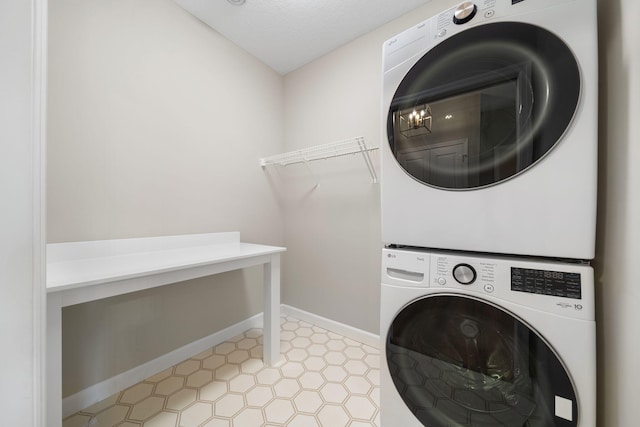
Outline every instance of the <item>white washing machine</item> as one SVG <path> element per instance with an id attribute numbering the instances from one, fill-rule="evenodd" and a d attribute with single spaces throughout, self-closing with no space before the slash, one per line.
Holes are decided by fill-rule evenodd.
<path id="1" fill-rule="evenodd" d="M 458 4 L 385 42 L 383 49 L 383 134 L 381 167 L 382 239 L 388 245 L 396 245 L 588 260 L 594 257 L 595 239 L 597 161 L 597 31 L 596 0 L 475 0 Z"/>
<path id="2" fill-rule="evenodd" d="M 381 319 L 381 427 L 424 427 L 596 427 L 596 363 L 593 270 L 586 264 L 532 261 L 520 258 L 473 256 L 450 252 L 384 249 L 382 263 Z"/>

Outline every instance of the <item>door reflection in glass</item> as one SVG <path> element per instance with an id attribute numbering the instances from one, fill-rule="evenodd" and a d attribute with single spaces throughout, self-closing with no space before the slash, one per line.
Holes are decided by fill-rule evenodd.
<path id="1" fill-rule="evenodd" d="M 387 133 L 391 150 L 400 165 L 413 177 L 423 183 L 443 189 L 475 189 L 495 184 L 516 176 L 533 165 L 543 157 L 559 142 L 574 116 L 580 93 L 580 75 L 576 60 L 569 48 L 556 36 L 537 26 L 519 23 L 493 23 L 461 32 L 435 46 L 417 61 L 400 83 L 391 102 L 387 122 Z"/>
<path id="2" fill-rule="evenodd" d="M 504 179 L 517 173 L 531 163 L 531 152 L 530 145 L 517 146 L 518 138 L 530 117 L 524 123 L 517 113 L 519 106 L 518 101 L 517 82 L 513 80 L 472 91 L 464 94 L 438 100 L 429 103 L 432 115 L 432 124 L 429 132 L 417 135 L 406 135 L 402 130 L 400 123 L 410 109 L 398 110 L 394 112 L 394 154 L 402 167 L 413 176 L 421 181 L 438 187 L 449 188 L 464 188 L 484 186 Z"/>

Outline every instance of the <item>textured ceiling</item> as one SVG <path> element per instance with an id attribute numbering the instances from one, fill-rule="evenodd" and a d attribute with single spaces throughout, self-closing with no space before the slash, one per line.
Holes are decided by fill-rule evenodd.
<path id="1" fill-rule="evenodd" d="M 175 0 L 178 4 L 230 40 L 252 54 L 281 74 L 285 74 L 386 23 L 431 0 L 246 0 L 245 4 L 240 6 L 232 5 L 226 0 Z"/>

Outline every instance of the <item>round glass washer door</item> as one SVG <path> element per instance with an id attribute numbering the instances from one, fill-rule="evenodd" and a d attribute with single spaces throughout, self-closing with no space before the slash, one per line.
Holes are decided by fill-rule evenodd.
<path id="1" fill-rule="evenodd" d="M 440 294 L 419 299 L 406 306 L 395 318 L 388 332 L 385 351 L 390 374 L 397 391 L 409 409 L 424 426 L 433 427 L 467 426 L 474 427 L 576 427 L 578 423 L 577 401 L 573 385 L 562 363 L 548 344 L 522 321 L 497 306 L 475 298 L 450 294 Z"/>
<path id="2" fill-rule="evenodd" d="M 574 115 L 580 95 L 580 74 L 578 65 L 571 51 L 561 39 L 546 30 L 531 24 L 506 22 L 483 25 L 463 31 L 443 41 L 421 57 L 402 80 L 392 100 L 387 121 L 387 132 L 391 151 L 402 168 L 415 179 L 425 184 L 443 189 L 458 190 L 476 189 L 496 184 L 522 173 L 544 157 L 561 139 Z"/>

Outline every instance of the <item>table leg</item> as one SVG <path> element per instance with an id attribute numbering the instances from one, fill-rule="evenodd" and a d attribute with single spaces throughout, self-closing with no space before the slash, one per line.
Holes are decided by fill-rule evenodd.
<path id="1" fill-rule="evenodd" d="M 47 355 L 46 375 L 47 379 L 46 386 L 46 427 L 62 427 L 62 318 L 61 299 L 59 295 L 49 294 L 47 297 L 47 337 L 46 341 Z"/>
<path id="2" fill-rule="evenodd" d="M 264 264 L 264 309 L 263 332 L 263 359 L 266 366 L 273 366 L 279 361 L 280 357 L 280 254 L 271 255 L 271 262 Z"/>

